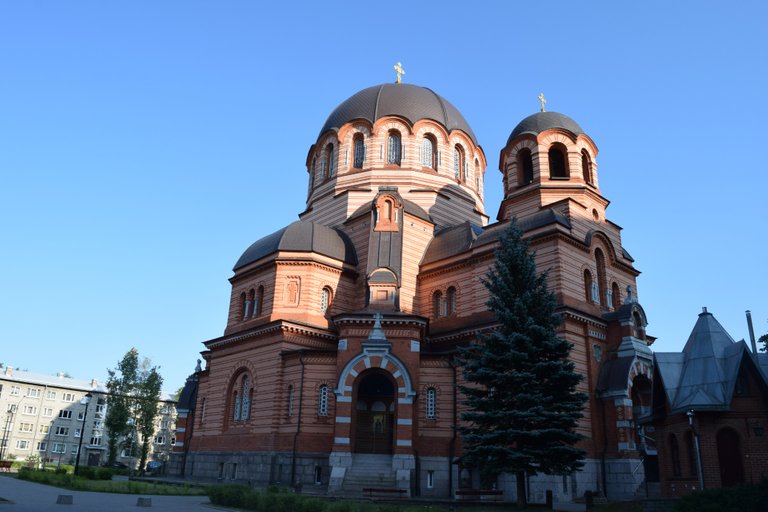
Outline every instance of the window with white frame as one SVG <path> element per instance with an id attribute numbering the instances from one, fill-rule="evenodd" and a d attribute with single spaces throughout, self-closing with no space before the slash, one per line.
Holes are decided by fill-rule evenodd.
<path id="1" fill-rule="evenodd" d="M 55 391 L 50 391 L 49 389 L 46 394 L 46 399 L 49 400 L 55 400 L 57 395 Z"/>
<path id="2" fill-rule="evenodd" d="M 52 453 L 65 453 L 66 451 L 66 444 L 64 443 L 53 443 Z"/>
<path id="3" fill-rule="evenodd" d="M 325 383 L 319 387 L 318 408 L 317 412 L 318 416 L 328 416 L 329 411 L 328 396 L 328 387 Z"/>
<path id="4" fill-rule="evenodd" d="M 100 434 L 98 435 L 97 436 L 95 432 L 90 441 L 90 445 L 95 446 L 100 446 L 102 441 L 102 438 Z"/>
<path id="5" fill-rule="evenodd" d="M 67 392 L 63 393 L 63 400 L 67 402 L 74 402 L 75 400 L 75 395 L 72 393 L 65 393 Z"/>
<path id="6" fill-rule="evenodd" d="M 81 435 L 81 430 L 80 428 L 76 428 L 74 431 L 74 437 L 79 438 Z"/>
<path id="7" fill-rule="evenodd" d="M 35 415 L 37 412 L 37 407 L 32 405 L 25 405 L 22 410 L 22 414 L 29 415 Z"/>
<path id="8" fill-rule="evenodd" d="M 164 445 L 166 442 L 166 437 L 163 435 L 159 435 L 155 437 L 154 442 L 156 444 L 160 445 Z"/>
<path id="9" fill-rule="evenodd" d="M 11 386 L 10 396 L 19 396 L 20 394 L 20 387 L 18 386 Z"/>
<path id="10" fill-rule="evenodd" d="M 48 434 L 50 430 L 50 426 L 48 425 L 40 425 L 39 429 L 39 433 L 44 434 Z"/>
<path id="11" fill-rule="evenodd" d="M 71 454 L 73 455 L 77 455 L 79 450 L 79 448 L 78 444 L 73 444 L 71 450 Z"/>
<path id="12" fill-rule="evenodd" d="M 25 432 L 30 433 L 34 431 L 34 424 L 32 423 L 27 423 L 23 422 L 19 424 L 19 431 L 21 432 Z"/>
<path id="13" fill-rule="evenodd" d="M 103 421 L 97 420 L 93 422 L 93 428 L 98 429 L 104 428 L 103 427 Z"/>
<path id="14" fill-rule="evenodd" d="M 427 389 L 426 398 L 426 417 L 429 419 L 436 419 L 436 389 L 432 387 Z"/>
<path id="15" fill-rule="evenodd" d="M 433 489 L 434 487 L 434 471 L 432 470 L 428 470 L 427 473 L 427 480 L 426 484 L 428 489 Z"/>
<path id="16" fill-rule="evenodd" d="M 85 416 L 85 412 L 83 411 L 79 411 L 78 413 L 77 420 L 81 421 L 84 420 Z"/>
<path id="17" fill-rule="evenodd" d="M 60 436 L 65 436 L 69 435 L 69 427 L 57 426 L 55 430 L 55 435 Z"/>
<path id="18" fill-rule="evenodd" d="M 44 407 L 42 412 L 42 416 L 49 417 L 53 416 L 53 408 L 48 407 Z"/>
<path id="19" fill-rule="evenodd" d="M 46 451 L 47 449 L 47 442 L 45 441 L 41 441 L 37 442 L 37 450 L 40 451 Z"/>
<path id="20" fill-rule="evenodd" d="M 59 418 L 66 419 L 71 419 L 72 417 L 72 411 L 70 410 L 60 410 L 59 413 Z"/>
<path id="21" fill-rule="evenodd" d="M 27 397 L 36 398 L 40 397 L 40 392 L 41 392 L 39 388 L 27 388 Z"/>
<path id="22" fill-rule="evenodd" d="M 16 448 L 22 450 L 28 450 L 30 446 L 30 442 L 27 440 L 17 440 L 16 443 Z"/>

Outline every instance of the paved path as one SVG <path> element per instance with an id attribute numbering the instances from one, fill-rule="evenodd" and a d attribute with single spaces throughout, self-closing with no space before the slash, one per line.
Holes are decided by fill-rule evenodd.
<path id="1" fill-rule="evenodd" d="M 74 491 L 20 480 L 10 477 L 0 477 L 0 497 L 13 502 L 9 503 L 0 502 L 0 512 L 42 512 L 51 511 L 64 512 L 68 511 L 75 512 L 107 512 L 176 511 L 203 511 L 210 512 L 214 509 L 206 496 L 152 496 Z M 56 505 L 57 497 L 62 494 L 73 495 L 73 505 Z M 151 498 L 151 508 L 137 507 L 137 501 L 139 497 L 146 497 Z"/>

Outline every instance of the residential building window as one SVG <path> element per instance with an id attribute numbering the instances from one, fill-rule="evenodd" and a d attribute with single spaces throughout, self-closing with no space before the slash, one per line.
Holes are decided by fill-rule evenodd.
<path id="1" fill-rule="evenodd" d="M 317 412 L 318 416 L 328 416 L 329 411 L 328 396 L 328 387 L 325 383 L 319 387 L 318 406 L 318 410 Z"/>
<path id="2" fill-rule="evenodd" d="M 388 133 L 387 146 L 387 164 L 401 165 L 401 152 L 402 152 L 400 135 L 397 131 L 392 131 Z"/>
<path id="3" fill-rule="evenodd" d="M 75 395 L 72 393 L 66 393 L 66 391 L 63 395 L 63 401 L 70 402 L 74 402 L 75 400 Z"/>
<path id="4" fill-rule="evenodd" d="M 53 408 L 48 407 L 44 407 L 42 412 L 42 416 L 49 417 L 51 417 L 53 414 Z"/>
<path id="5" fill-rule="evenodd" d="M 72 417 L 72 411 L 70 410 L 60 410 L 59 413 L 59 418 L 66 419 L 71 419 Z"/>
<path id="6" fill-rule="evenodd" d="M 566 150 L 562 145 L 556 144 L 551 147 L 548 153 L 549 159 L 550 178 L 568 178 L 568 173 L 566 155 Z"/>
<path id="7" fill-rule="evenodd" d="M 37 441 L 37 450 L 40 451 L 46 451 L 47 449 L 47 442 L 43 441 L 39 441 L 38 443 Z"/>
<path id="8" fill-rule="evenodd" d="M 55 391 L 47 391 L 46 398 L 48 400 L 55 400 L 57 395 Z"/>
<path id="9" fill-rule="evenodd" d="M 53 443 L 52 453 L 65 453 L 66 451 L 66 444 L 64 443 Z"/>
<path id="10" fill-rule="evenodd" d="M 78 413 L 77 420 L 81 421 L 85 419 L 85 412 L 83 411 L 79 411 Z"/>
<path id="11" fill-rule="evenodd" d="M 81 435 L 81 429 L 79 428 L 75 428 L 74 433 L 74 437 L 79 438 Z"/>
<path id="12" fill-rule="evenodd" d="M 532 183 L 534 178 L 533 164 L 531 151 L 529 149 L 525 148 L 518 153 L 518 164 L 520 169 L 518 179 L 519 185 L 526 185 Z"/>
<path id="13" fill-rule="evenodd" d="M 422 139 L 421 156 L 421 165 L 433 169 L 437 169 L 437 145 L 435 139 L 431 135 L 427 135 Z"/>
<path id="14" fill-rule="evenodd" d="M 166 444 L 166 437 L 163 435 L 159 435 L 155 437 L 154 443 L 159 445 L 163 445 Z"/>
<path id="15" fill-rule="evenodd" d="M 69 427 L 67 427 L 57 426 L 55 430 L 55 435 L 60 436 L 65 436 L 69 435 Z"/>
<path id="16" fill-rule="evenodd" d="M 37 412 L 37 407 L 35 406 L 29 405 L 25 405 L 23 408 L 22 414 L 29 415 L 35 415 Z"/>
<path id="17" fill-rule="evenodd" d="M 21 432 L 25 432 L 30 433 L 34 431 L 34 425 L 31 423 L 25 423 L 23 422 L 19 424 L 19 431 Z"/>
<path id="18" fill-rule="evenodd" d="M 102 439 L 101 435 L 93 435 L 90 441 L 90 445 L 93 446 L 100 446 L 102 441 Z"/>
<path id="19" fill-rule="evenodd" d="M 27 397 L 30 397 L 35 398 L 40 397 L 40 389 L 36 388 L 27 388 Z"/>
<path id="20" fill-rule="evenodd" d="M 39 430 L 39 431 L 41 434 L 45 434 L 49 433 L 50 427 L 49 425 L 40 425 Z"/>
<path id="21" fill-rule="evenodd" d="M 79 450 L 79 448 L 78 444 L 74 444 L 72 445 L 71 454 L 73 455 L 77 455 Z"/>
<path id="22" fill-rule="evenodd" d="M 28 450 L 30 446 L 30 442 L 27 440 L 17 440 L 16 444 L 16 448 L 22 450 Z"/>
<path id="23" fill-rule="evenodd" d="M 427 419 L 436 419 L 436 389 L 432 387 L 427 389 L 426 398 L 426 415 Z"/>
<path id="24" fill-rule="evenodd" d="M 362 134 L 359 133 L 354 136 L 353 146 L 354 144 L 354 154 L 353 167 L 359 169 L 363 167 L 365 158 L 365 146 L 364 139 Z"/>
<path id="25" fill-rule="evenodd" d="M 446 295 L 446 315 L 449 316 L 455 314 L 456 310 L 456 287 L 448 287 Z"/>
<path id="26" fill-rule="evenodd" d="M 20 394 L 20 387 L 18 386 L 11 386 L 10 396 L 19 396 Z"/>

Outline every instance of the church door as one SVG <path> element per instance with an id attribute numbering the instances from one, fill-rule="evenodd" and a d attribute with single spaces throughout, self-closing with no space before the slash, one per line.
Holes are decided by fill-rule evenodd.
<path id="1" fill-rule="evenodd" d="M 358 381 L 355 421 L 355 442 L 354 451 L 358 453 L 391 454 L 393 447 L 394 417 L 395 403 L 395 386 L 387 375 L 379 371 L 370 371 L 361 375 Z"/>
<path id="2" fill-rule="evenodd" d="M 733 486 L 744 482 L 744 471 L 741 456 L 740 441 L 737 432 L 729 428 L 723 428 L 717 434 L 716 438 L 722 486 Z"/>

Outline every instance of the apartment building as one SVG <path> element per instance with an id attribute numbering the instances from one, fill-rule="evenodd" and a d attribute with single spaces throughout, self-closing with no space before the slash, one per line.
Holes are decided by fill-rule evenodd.
<path id="1" fill-rule="evenodd" d="M 103 464 L 107 459 L 108 444 L 105 423 L 108 404 L 108 393 L 105 385 L 94 379 L 89 381 L 71 378 L 62 373 L 51 375 L 16 370 L 12 367 L 5 367 L 0 372 L 0 460 L 26 460 L 36 456 L 42 461 L 75 464 L 79 455 L 79 464 L 91 466 Z M 164 396 L 159 405 L 154 438 L 150 446 L 150 460 L 166 460 L 175 440 L 173 436 L 175 425 L 175 403 L 170 396 Z M 138 463 L 137 450 L 122 448 L 117 460 L 129 466 L 134 466 Z M 139 444 L 141 438 L 136 436 Z"/>

